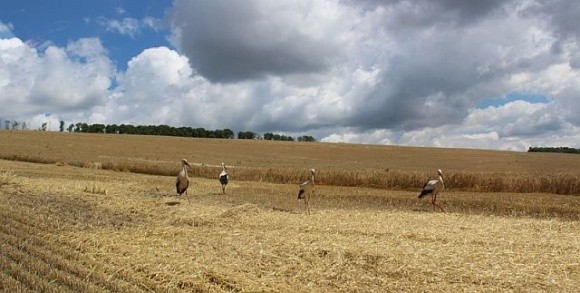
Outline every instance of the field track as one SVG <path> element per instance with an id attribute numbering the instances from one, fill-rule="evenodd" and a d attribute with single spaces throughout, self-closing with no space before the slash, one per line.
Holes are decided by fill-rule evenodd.
<path id="1" fill-rule="evenodd" d="M 417 190 L 394 190 L 361 187 L 317 186 L 312 216 L 305 216 L 304 207 L 296 201 L 297 184 L 232 180 L 224 197 L 216 179 L 193 177 L 188 197 L 175 197 L 173 176 L 147 175 L 50 163 L 36 163 L 0 160 L 0 292 L 231 292 L 280 291 L 284 292 L 409 291 L 537 291 L 575 292 L 580 285 L 580 256 L 577 252 L 580 241 L 580 196 L 531 193 L 480 192 L 448 190 L 440 196 L 448 213 L 433 212 L 427 202 L 416 200 Z M 558 172 L 576 173 L 566 165 L 557 165 Z M 328 168 L 345 167 L 339 162 L 325 162 Z M 252 163 L 239 159 L 240 164 L 260 168 L 257 161 Z M 133 152 L 132 157 L 144 157 L 143 153 Z M 286 163 L 280 168 L 294 168 Z M 281 157 L 282 162 L 293 161 Z"/>

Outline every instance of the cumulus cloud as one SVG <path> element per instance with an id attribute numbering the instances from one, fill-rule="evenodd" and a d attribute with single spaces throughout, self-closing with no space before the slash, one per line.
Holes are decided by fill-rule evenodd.
<path id="1" fill-rule="evenodd" d="M 332 125 L 357 128 L 361 130 L 376 129 L 414 130 L 418 128 L 457 123 L 466 118 L 468 111 L 484 98 L 504 95 L 512 91 L 527 91 L 547 94 L 557 84 L 548 84 L 550 66 L 571 61 L 550 53 L 556 38 L 550 29 L 550 19 L 535 12 L 536 17 L 529 17 L 526 12 L 533 8 L 530 3 L 517 1 L 458 2 L 454 1 L 315 1 L 313 5 L 294 1 L 255 1 L 176 1 L 169 15 L 173 39 L 180 51 L 188 57 L 195 72 L 213 82 L 242 82 L 248 80 L 272 81 L 288 92 L 272 95 L 263 107 L 263 116 L 254 118 L 265 128 L 293 131 Z M 306 85 L 292 83 L 299 76 L 311 78 L 315 81 Z M 372 72 L 372 82 L 356 80 L 361 72 Z"/>
<path id="2" fill-rule="evenodd" d="M 345 50 L 349 45 L 350 29 L 354 24 L 356 12 L 345 8 L 335 1 L 300 1 L 288 0 L 272 1 L 264 0 L 244 1 L 238 0 L 196 1 L 176 0 L 168 18 L 172 28 L 172 40 L 190 60 L 193 67 L 209 80 L 217 82 L 246 80 L 276 75 L 296 74 L 322 72 L 346 57 Z"/>
<path id="3" fill-rule="evenodd" d="M 552 28 L 555 36 L 559 38 L 562 42 L 567 41 L 567 39 L 576 39 L 570 41 L 578 41 L 580 38 L 580 32 L 577 27 L 580 27 L 580 6 L 576 1 L 560 0 L 556 0 L 552 1 L 531 1 L 528 7 L 523 12 L 524 16 L 533 18 L 539 15 L 547 19 Z M 562 43 L 557 43 L 555 44 L 559 45 Z"/>
<path id="4" fill-rule="evenodd" d="M 357 130 L 335 133 L 325 136 L 322 140 L 328 142 L 335 142 L 348 141 L 362 143 L 411 145 L 416 146 L 424 146 L 501 149 L 514 150 L 525 150 L 531 146 L 547 145 L 558 146 L 576 146 L 580 138 L 580 129 L 554 114 L 553 110 L 554 104 L 550 103 L 531 103 L 523 101 L 515 101 L 499 106 L 494 106 L 483 109 L 472 109 L 464 120 L 457 124 L 453 124 L 422 128 L 410 131 L 375 130 L 361 132 Z"/>
<path id="5" fill-rule="evenodd" d="M 98 119 L 105 121 L 113 120 L 122 123 L 135 123 L 185 125 L 194 125 L 198 127 L 215 128 L 225 128 L 250 127 L 252 119 L 257 113 L 259 100 L 259 85 L 251 83 L 219 85 L 213 84 L 203 77 L 193 73 L 187 58 L 166 47 L 158 47 L 145 50 L 129 62 L 127 71 L 117 77 L 118 86 L 113 92 L 107 103 L 100 108 Z"/>
<path id="6" fill-rule="evenodd" d="M 65 48 L 50 46 L 43 51 L 30 47 L 18 38 L 0 39 L 0 101 L 3 117 L 16 119 L 25 116 L 32 116 L 44 113 L 58 112 L 65 114 L 84 110 L 101 103 L 106 99 L 114 72 L 111 60 L 107 58 L 105 50 L 98 39 L 81 39 L 71 43 Z"/>
<path id="7" fill-rule="evenodd" d="M 187 58 L 179 55 L 175 52 L 165 47 L 147 49 L 128 62 L 128 69 L 116 77 L 118 85 L 110 99 L 108 108 L 109 114 L 108 120 L 139 122 L 147 121 L 152 124 L 171 121 L 175 123 L 180 121 L 176 119 L 172 120 L 175 111 L 175 101 L 181 99 L 181 93 L 178 93 L 182 87 L 187 87 L 187 83 L 191 74 L 191 70 L 187 63 Z"/>
<path id="8" fill-rule="evenodd" d="M 329 0 L 321 1 L 268 0 L 200 1 L 175 0 L 166 15 L 173 47 L 147 48 L 127 63 L 127 70 L 114 76 L 114 88 L 109 88 L 114 71 L 103 47 L 83 41 L 73 42 L 63 49 L 52 45 L 40 52 L 15 38 L 0 40 L 0 99 L 11 104 L 11 109 L 32 115 L 63 110 L 80 117 L 88 117 L 88 122 L 187 125 L 198 127 L 280 132 L 291 135 L 311 134 L 324 141 L 433 146 L 473 147 L 522 150 L 532 145 L 564 145 L 580 147 L 579 61 L 578 6 L 574 0 L 540 1 L 530 0 L 492 1 Z M 144 26 L 155 27 L 156 19 L 143 20 L 127 19 L 103 24 L 120 33 L 136 36 Z M 537 104 L 524 98 L 497 103 L 514 92 L 546 97 Z M 485 100 L 495 101 L 485 109 L 476 108 Z M 56 88 L 69 86 L 58 94 Z M 78 85 L 71 85 L 73 74 Z"/>

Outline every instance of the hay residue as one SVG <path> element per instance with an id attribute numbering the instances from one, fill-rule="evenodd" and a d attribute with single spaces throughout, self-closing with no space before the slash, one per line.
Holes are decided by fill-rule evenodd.
<path id="1" fill-rule="evenodd" d="M 5 185 L 11 185 L 16 184 L 17 181 L 16 176 L 12 171 L 0 169 L 0 186 Z"/>
<path id="2" fill-rule="evenodd" d="M 237 216 L 251 214 L 257 214 L 261 212 L 261 208 L 254 204 L 246 203 L 245 204 L 239 205 L 228 209 L 221 214 L 220 217 L 225 218 L 235 217 Z"/>
<path id="3" fill-rule="evenodd" d="M 174 218 L 170 223 L 172 226 L 177 227 L 190 226 L 195 227 L 208 226 L 212 224 L 213 220 L 211 219 L 199 216 L 192 216 L 190 217 L 182 217 Z"/>
<path id="4" fill-rule="evenodd" d="M 87 168 L 94 169 L 98 170 L 103 169 L 103 164 L 102 162 L 92 161 L 89 161 L 85 162 L 83 167 Z"/>

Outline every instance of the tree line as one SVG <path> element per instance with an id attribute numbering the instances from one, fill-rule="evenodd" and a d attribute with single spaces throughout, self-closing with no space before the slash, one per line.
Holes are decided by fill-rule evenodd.
<path id="1" fill-rule="evenodd" d="M 573 148 L 569 147 L 529 147 L 528 152 L 543 152 L 562 153 L 573 153 L 577 154 L 580 153 L 580 149 Z"/>
<path id="2" fill-rule="evenodd" d="M 75 124 L 70 124 L 66 130 L 69 132 L 94 133 L 126 134 L 149 135 L 174 136 L 186 137 L 235 139 L 235 133 L 230 129 L 224 129 L 210 130 L 203 128 L 181 127 L 174 127 L 166 125 L 139 125 L 135 126 L 130 124 L 112 124 L 108 125 L 102 124 L 89 124 L 80 122 Z M 291 141 L 298 141 L 313 142 L 317 140 L 314 137 L 306 135 L 295 138 L 294 137 L 271 133 L 266 133 L 262 136 L 252 131 L 241 131 L 237 133 L 237 139 L 259 139 L 268 140 Z M 60 121 L 59 131 L 64 132 L 65 130 L 65 125 L 64 121 Z"/>
<path id="3" fill-rule="evenodd" d="M 59 131 L 62 132 L 66 131 L 70 132 L 91 133 L 126 134 L 149 135 L 174 136 L 186 137 L 236 139 L 234 132 L 230 129 L 226 129 L 209 130 L 204 128 L 182 127 L 174 127 L 167 125 L 149 125 L 113 124 L 89 124 L 80 122 L 68 125 L 67 128 L 65 121 L 61 120 L 59 124 Z M 237 139 L 251 139 L 264 140 L 287 141 L 315 142 L 316 140 L 313 136 L 305 135 L 294 138 L 294 137 L 268 132 L 261 135 L 252 131 L 241 131 L 237 133 Z M 28 130 L 28 125 L 24 122 L 4 120 L 4 128 L 7 130 Z M 37 130 L 42 131 L 50 130 L 48 125 L 45 121 Z"/>
<path id="4" fill-rule="evenodd" d="M 118 124 L 89 124 L 80 122 L 75 124 L 70 124 L 67 129 L 69 132 L 92 133 L 126 134 L 149 135 L 175 136 L 186 137 L 213 138 L 234 138 L 234 132 L 229 129 L 208 130 L 204 128 L 180 127 L 174 127 L 166 125 L 144 125 Z M 61 123 L 60 131 L 63 132 L 64 128 L 63 124 Z"/>

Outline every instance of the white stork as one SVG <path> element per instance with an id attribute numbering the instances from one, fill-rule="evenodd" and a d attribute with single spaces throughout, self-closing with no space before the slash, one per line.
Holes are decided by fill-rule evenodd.
<path id="1" fill-rule="evenodd" d="M 303 198 L 305 200 L 305 204 L 307 207 L 307 214 L 310 215 L 310 207 L 309 202 L 311 197 L 314 192 L 315 182 L 315 169 L 310 169 L 310 180 L 306 181 L 300 185 L 300 187 L 298 195 L 298 199 L 300 202 Z"/>
<path id="2" fill-rule="evenodd" d="M 190 165 L 188 163 L 186 159 L 181 159 L 182 168 L 181 172 L 177 175 L 176 184 L 176 188 L 177 194 L 181 196 L 184 192 L 186 196 L 187 194 L 187 189 L 189 185 L 189 181 L 187 169 Z"/>
<path id="3" fill-rule="evenodd" d="M 219 180 L 221 184 L 223 194 L 225 194 L 226 185 L 228 184 L 228 177 L 227 168 L 224 162 L 221 163 L 222 167 L 222 171 L 219 175 Z"/>
<path id="4" fill-rule="evenodd" d="M 432 204 L 433 206 L 434 211 L 436 206 L 437 207 L 443 212 L 445 211 L 444 210 L 440 205 L 436 203 L 436 199 L 437 195 L 441 190 L 445 188 L 445 184 L 444 184 L 442 171 L 439 168 L 437 171 L 438 175 L 438 179 L 429 180 L 429 181 L 424 184 L 423 189 L 421 192 L 418 197 L 419 199 L 427 196 L 432 195 L 431 205 Z"/>

